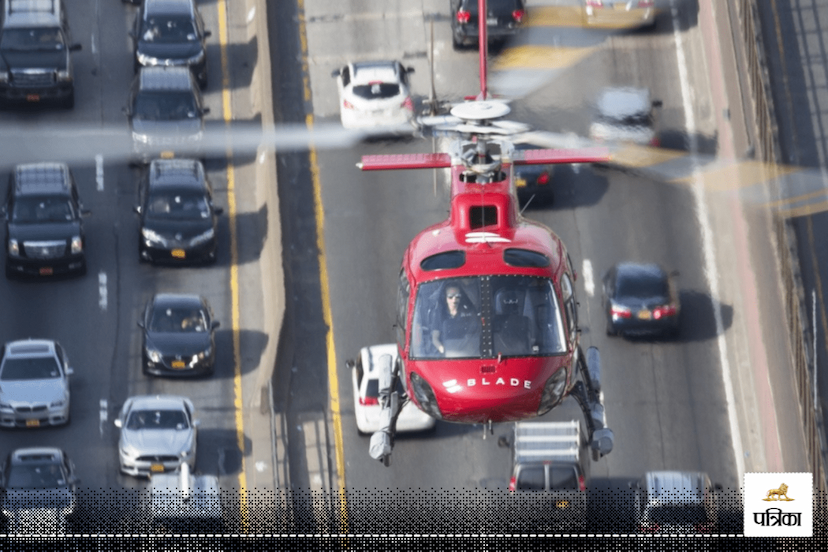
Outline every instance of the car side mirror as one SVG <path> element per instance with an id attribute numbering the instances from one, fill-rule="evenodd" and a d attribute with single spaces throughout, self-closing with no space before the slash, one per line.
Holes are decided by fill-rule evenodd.
<path id="1" fill-rule="evenodd" d="M 220 322 L 218 321 L 213 321 L 211 325 L 211 328 L 214 329 L 218 328 L 220 326 Z"/>
<path id="2" fill-rule="evenodd" d="M 91 215 L 92 213 L 92 211 L 88 209 L 81 209 L 81 216 L 87 217 Z"/>
<path id="3" fill-rule="evenodd" d="M 415 71 L 414 67 L 408 67 L 405 69 L 406 73 L 414 73 Z"/>
<path id="4" fill-rule="evenodd" d="M 213 207 L 213 211 L 216 215 L 220 215 L 223 214 L 224 210 L 222 207 Z"/>
<path id="5" fill-rule="evenodd" d="M 207 38 L 213 35 L 211 30 L 205 30 L 204 33 L 204 37 Z"/>
<path id="6" fill-rule="evenodd" d="M 74 373 L 74 369 L 70 367 L 67 367 L 66 370 L 66 375 L 68 376 L 72 376 Z"/>
<path id="7" fill-rule="evenodd" d="M 723 486 L 719 483 L 715 483 L 714 486 L 714 490 L 718 491 L 722 491 L 723 490 Z"/>
<path id="8" fill-rule="evenodd" d="M 8 213 L 7 209 L 4 205 L 3 207 L 0 207 L 0 216 L 5 217 L 7 217 Z"/>
<path id="9" fill-rule="evenodd" d="M 118 429 L 122 428 L 123 424 L 122 419 L 120 418 L 116 418 L 113 423 L 114 423 L 115 427 L 120 428 Z"/>
<path id="10" fill-rule="evenodd" d="M 198 428 L 200 425 L 200 420 L 196 419 L 194 420 L 193 420 L 192 424 L 194 428 Z"/>
<path id="11" fill-rule="evenodd" d="M 335 78 L 340 76 L 341 74 L 341 69 L 337 69 L 333 71 L 332 70 L 331 77 Z"/>
<path id="12" fill-rule="evenodd" d="M 137 320 L 137 326 L 140 328 L 144 329 L 145 327 L 144 323 L 143 322 L 139 320 L 138 322 Z"/>
<path id="13" fill-rule="evenodd" d="M 652 107 L 655 108 L 659 108 L 663 106 L 663 101 L 661 100 L 654 100 L 652 103 Z"/>
<path id="14" fill-rule="evenodd" d="M 82 50 L 82 45 L 79 43 L 75 43 L 77 44 L 73 44 L 69 47 L 69 51 L 71 52 L 74 51 L 78 51 Z"/>
<path id="15" fill-rule="evenodd" d="M 131 113 L 128 107 L 124 106 L 122 108 L 122 113 L 127 116 L 130 116 L 131 114 Z"/>
<path id="16" fill-rule="evenodd" d="M 204 115 L 209 114 L 211 110 L 210 109 L 209 107 L 205 107 L 201 109 L 201 114 Z"/>
<path id="17" fill-rule="evenodd" d="M 142 214 L 142 206 L 138 205 L 137 205 L 133 207 L 134 212 L 139 215 Z"/>

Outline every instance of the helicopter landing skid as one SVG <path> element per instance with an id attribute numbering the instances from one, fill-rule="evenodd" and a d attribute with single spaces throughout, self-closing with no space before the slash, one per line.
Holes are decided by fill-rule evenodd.
<path id="1" fill-rule="evenodd" d="M 395 389 L 399 373 L 395 366 L 392 366 L 392 355 L 384 355 L 380 358 L 378 367 L 379 385 L 379 392 L 378 401 L 381 407 L 380 418 L 380 430 L 371 435 L 369 452 L 371 457 L 382 462 L 386 467 L 390 465 L 390 457 L 393 446 L 394 437 L 396 432 L 396 423 L 403 405 L 408 399 L 391 389 Z"/>
<path id="2" fill-rule="evenodd" d="M 593 346 L 587 350 L 586 361 L 583 355 L 578 355 L 578 369 L 581 379 L 575 383 L 569 393 L 578 403 L 585 417 L 590 445 L 594 462 L 611 451 L 614 444 L 614 434 L 612 430 L 606 427 L 606 423 L 604 407 L 601 403 L 600 378 L 600 355 L 598 349 Z"/>

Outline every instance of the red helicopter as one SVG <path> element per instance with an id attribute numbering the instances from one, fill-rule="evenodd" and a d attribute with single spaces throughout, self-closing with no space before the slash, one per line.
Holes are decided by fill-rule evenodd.
<path id="1" fill-rule="evenodd" d="M 488 424 L 523 420 L 545 414 L 571 394 L 584 412 L 594 458 L 611 452 L 615 436 L 606 426 L 600 398 L 599 350 L 591 346 L 586 356 L 580 350 L 574 282 L 577 276 L 563 242 L 547 226 L 521 217 L 512 172 L 514 165 L 607 162 L 607 149 L 555 150 L 517 150 L 502 137 L 524 130 L 523 125 L 501 120 L 510 110 L 504 102 L 490 99 L 486 85 L 486 0 L 479 0 L 480 94 L 472 100 L 452 107 L 451 115 L 419 119 L 424 125 L 437 122 L 436 131 L 465 138 L 453 142 L 448 153 L 364 156 L 358 166 L 362 171 L 451 168 L 451 206 L 449 219 L 425 229 L 407 246 L 400 271 L 396 322 L 398 350 L 396 363 L 387 354 L 380 363 L 381 430 L 371 436 L 370 455 L 388 465 L 393 443 L 397 418 L 405 401 L 411 400 L 420 410 L 441 421 Z M 395 390 L 398 378 L 402 380 L 404 395 Z"/>

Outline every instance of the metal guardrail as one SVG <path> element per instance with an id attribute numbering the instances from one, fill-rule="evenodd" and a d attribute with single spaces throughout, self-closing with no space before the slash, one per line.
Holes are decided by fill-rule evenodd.
<path id="1" fill-rule="evenodd" d="M 814 477 L 814 485 L 817 496 L 825 497 L 828 486 L 826 482 L 826 467 L 828 460 L 823 413 L 813 393 L 816 365 L 809 344 L 813 343 L 812 331 L 807 322 L 807 305 L 800 276 L 795 234 L 790 219 L 777 217 L 775 224 L 776 244 L 781 263 L 785 300 L 786 321 L 790 332 L 794 364 L 794 372 L 809 461 Z M 771 88 L 756 0 L 738 0 L 737 7 L 742 38 L 744 42 L 751 96 L 754 102 L 757 136 L 756 153 L 758 160 L 774 163 L 781 163 L 778 128 Z M 775 190 L 778 198 L 780 190 Z"/>

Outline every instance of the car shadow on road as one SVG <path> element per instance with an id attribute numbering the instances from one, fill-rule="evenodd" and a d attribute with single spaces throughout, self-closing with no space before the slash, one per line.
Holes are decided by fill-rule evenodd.
<path id="1" fill-rule="evenodd" d="M 242 375 L 252 372 L 258 368 L 269 338 L 266 333 L 256 330 L 239 329 L 239 356 L 241 363 L 240 371 Z M 230 326 L 230 321 L 222 321 L 223 325 L 215 334 L 216 352 L 215 369 L 214 378 L 224 378 L 231 379 L 235 377 L 235 369 L 233 349 L 233 330 L 224 326 Z"/>
<path id="2" fill-rule="evenodd" d="M 603 170 L 594 170 L 590 164 L 568 165 L 555 165 L 550 185 L 553 189 L 553 197 L 549 199 L 536 195 L 530 202 L 528 197 L 521 197 L 521 208 L 526 207 L 526 212 L 543 209 L 558 210 L 569 210 L 580 207 L 585 207 L 597 205 L 606 193 L 609 186 L 609 180 Z"/>

